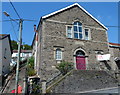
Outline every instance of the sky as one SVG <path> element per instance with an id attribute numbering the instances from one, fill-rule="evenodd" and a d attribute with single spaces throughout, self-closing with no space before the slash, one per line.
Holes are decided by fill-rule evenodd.
<path id="1" fill-rule="evenodd" d="M 76 2 L 14 2 L 13 3 L 13 4 L 21 18 L 31 20 L 35 20 L 33 21 L 24 21 L 23 23 L 22 42 L 23 40 L 24 44 L 30 44 L 31 46 L 34 35 L 34 31 L 33 27 L 35 23 L 37 26 L 41 17 L 42 16 L 46 15 L 52 12 L 56 11 L 60 9 L 68 6 Z M 107 27 L 108 26 L 118 26 L 118 3 L 116 2 L 77 2 L 78 3 L 92 15 L 97 19 L 108 28 L 108 36 L 109 42 L 118 43 L 120 43 L 120 41 L 118 35 L 118 27 Z M 15 40 L 17 41 L 19 33 L 19 24 L 15 23 L 17 22 L 12 21 L 12 24 L 11 21 L 5 21 L 3 20 L 8 20 L 10 19 L 3 14 L 2 15 L 2 21 L 3 19 L 2 26 L 2 33 L 5 34 L 10 34 L 11 38 L 11 40 Z M 18 17 L 15 12 L 13 8 L 9 2 L 2 2 L 2 12 L 6 11 L 10 16 L 13 19 L 18 19 Z"/>

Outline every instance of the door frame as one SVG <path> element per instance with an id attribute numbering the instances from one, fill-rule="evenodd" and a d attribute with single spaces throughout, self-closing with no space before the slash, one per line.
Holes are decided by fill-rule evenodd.
<path id="1" fill-rule="evenodd" d="M 79 50 L 84 52 L 85 54 L 85 56 L 88 56 L 86 52 L 85 52 L 86 51 L 81 48 L 76 49 L 74 52 L 74 56 L 73 54 L 74 58 L 74 64 L 75 62 L 74 67 L 77 71 L 76 62 L 76 52 L 79 51 Z M 88 68 L 88 58 L 89 57 L 85 57 L 86 67 L 86 71 Z"/>

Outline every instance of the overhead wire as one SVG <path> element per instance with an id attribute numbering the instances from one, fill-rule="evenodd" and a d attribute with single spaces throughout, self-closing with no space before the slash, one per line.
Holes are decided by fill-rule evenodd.
<path id="1" fill-rule="evenodd" d="M 107 26 L 106 24 L 106 27 L 109 27 L 120 28 L 120 26 Z"/>
<path id="2" fill-rule="evenodd" d="M 19 41 L 17 35 L 15 31 L 14 26 L 12 22 L 13 21 L 15 21 L 18 25 L 18 22 L 13 19 L 9 16 L 9 17 L 11 21 L 10 21 L 13 28 L 14 33 L 17 40 L 18 41 Z M 17 11 L 15 7 L 11 1 L 12 0 L 9 0 L 9 1 L 13 8 L 19 19 L 20 21 L 21 18 Z"/>
<path id="3" fill-rule="evenodd" d="M 16 9 L 10 0 L 9 1 L 13 8 L 19 18 L 20 20 L 21 18 Z"/>
<path id="4" fill-rule="evenodd" d="M 18 42 L 18 38 L 17 35 L 15 31 L 14 25 L 13 24 L 11 20 L 10 23 L 11 21 L 11 25 L 13 29 L 13 31 Z"/>

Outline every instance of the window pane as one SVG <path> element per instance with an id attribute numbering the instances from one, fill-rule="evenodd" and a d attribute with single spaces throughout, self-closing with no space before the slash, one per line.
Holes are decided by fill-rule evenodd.
<path id="1" fill-rule="evenodd" d="M 78 33 L 74 33 L 74 38 L 78 38 Z"/>
<path id="2" fill-rule="evenodd" d="M 85 28 L 85 32 L 88 32 L 90 30 L 86 29 Z"/>
<path id="3" fill-rule="evenodd" d="M 79 34 L 79 39 L 82 39 L 82 34 Z"/>
<path id="4" fill-rule="evenodd" d="M 85 35 L 88 36 L 88 32 L 85 32 Z"/>
<path id="5" fill-rule="evenodd" d="M 70 38 L 72 38 L 72 34 L 70 33 L 68 33 L 67 37 Z"/>
<path id="6" fill-rule="evenodd" d="M 82 27 L 79 27 L 79 32 L 82 32 Z"/>
<path id="7" fill-rule="evenodd" d="M 72 38 L 72 27 L 68 26 L 67 29 L 67 36 L 68 38 Z"/>
<path id="8" fill-rule="evenodd" d="M 67 30 L 70 34 L 72 27 L 68 27 Z"/>
<path id="9" fill-rule="evenodd" d="M 76 55 L 79 56 L 84 56 L 86 54 L 82 51 L 80 50 L 76 52 Z"/>
<path id="10" fill-rule="evenodd" d="M 62 51 L 59 49 L 57 49 L 56 52 L 56 58 L 57 60 L 61 60 L 62 58 Z"/>
<path id="11" fill-rule="evenodd" d="M 79 26 L 83 26 L 82 25 L 79 21 L 78 24 Z"/>
<path id="12" fill-rule="evenodd" d="M 74 22 L 74 25 L 77 25 L 77 22 Z"/>
<path id="13" fill-rule="evenodd" d="M 74 26 L 74 31 L 78 31 L 77 28 L 77 26 Z"/>
<path id="14" fill-rule="evenodd" d="M 88 29 L 85 29 L 85 40 L 88 40 Z"/>

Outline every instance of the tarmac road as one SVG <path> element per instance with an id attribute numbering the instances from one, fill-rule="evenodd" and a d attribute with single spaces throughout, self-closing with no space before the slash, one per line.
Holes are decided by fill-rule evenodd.
<path id="1" fill-rule="evenodd" d="M 78 92 L 81 93 L 103 93 L 114 94 L 112 93 L 118 94 L 120 91 L 120 89 L 119 91 L 120 87 L 119 89 L 117 88 L 119 87 L 112 87 L 110 88 L 106 88 L 95 90 L 88 91 Z"/>
<path id="2" fill-rule="evenodd" d="M 115 88 L 111 89 L 103 90 L 92 92 L 95 93 L 118 93 L 118 88 Z"/>

